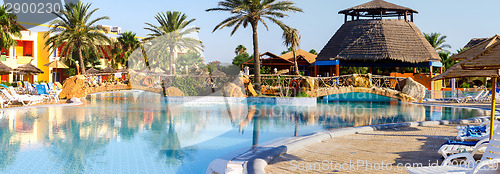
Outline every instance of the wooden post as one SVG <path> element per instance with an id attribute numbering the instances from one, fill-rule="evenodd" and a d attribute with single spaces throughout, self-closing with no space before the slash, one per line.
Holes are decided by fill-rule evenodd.
<path id="1" fill-rule="evenodd" d="M 413 73 L 416 74 L 417 72 L 416 68 L 414 66 L 413 71 Z"/>
<path id="2" fill-rule="evenodd" d="M 439 71 L 441 75 L 443 72 L 443 68 L 441 67 L 439 67 Z"/>
<path id="3" fill-rule="evenodd" d="M 335 75 L 338 76 L 340 76 L 340 71 L 339 73 L 340 69 L 339 71 L 340 67 L 339 65 L 336 65 L 335 71 Z"/>
<path id="4" fill-rule="evenodd" d="M 380 14 L 381 21 L 383 18 L 383 11 L 381 9 Z"/>
<path id="5" fill-rule="evenodd" d="M 344 22 L 346 23 L 347 21 L 347 14 L 345 14 Z"/>
<path id="6" fill-rule="evenodd" d="M 369 73 L 372 74 L 373 74 L 373 68 L 371 67 L 369 67 Z"/>
<path id="7" fill-rule="evenodd" d="M 491 140 L 493 133 L 494 123 L 496 119 L 495 120 L 496 102 L 496 95 L 497 86 L 496 88 L 497 82 L 497 77 L 493 77 L 495 78 L 492 78 L 493 83 L 492 86 L 492 97 L 491 110 L 490 127 L 490 140 Z"/>
<path id="8" fill-rule="evenodd" d="M 317 77 L 318 72 L 316 64 L 314 67 L 314 71 L 313 76 L 316 77 Z"/>
<path id="9" fill-rule="evenodd" d="M 404 16 L 404 20 L 407 21 L 407 14 L 408 16 L 407 11 L 405 11 Z"/>
<path id="10" fill-rule="evenodd" d="M 430 66 L 430 78 L 433 78 L 433 68 L 434 67 Z"/>
<path id="11" fill-rule="evenodd" d="M 359 20 L 359 12 L 356 13 L 357 17 L 357 20 Z"/>
<path id="12" fill-rule="evenodd" d="M 411 15 L 411 22 L 413 22 L 413 13 L 409 14 Z"/>

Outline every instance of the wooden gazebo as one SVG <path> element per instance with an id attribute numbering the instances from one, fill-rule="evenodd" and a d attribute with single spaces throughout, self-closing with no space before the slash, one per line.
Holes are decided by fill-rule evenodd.
<path id="1" fill-rule="evenodd" d="M 325 46 L 318 55 L 315 64 L 314 76 L 319 75 L 323 75 L 327 73 L 332 74 L 339 75 L 339 67 L 369 67 L 371 72 L 373 67 L 430 67 L 432 74 L 432 67 L 442 67 L 441 59 L 437 53 L 413 22 L 413 15 L 418 12 L 412 9 L 394 4 L 381 0 L 373 0 L 373 1 L 340 11 L 339 14 L 345 14 L 345 22 Z"/>

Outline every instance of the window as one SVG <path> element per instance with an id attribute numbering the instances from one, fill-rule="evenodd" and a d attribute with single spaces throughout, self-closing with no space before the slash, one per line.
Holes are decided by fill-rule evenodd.
<path id="1" fill-rule="evenodd" d="M 56 48 L 53 53 L 53 57 L 57 57 L 57 48 Z"/>
<path id="2" fill-rule="evenodd" d="M 16 58 L 16 48 L 14 46 L 13 51 L 13 55 L 12 53 L 13 58 Z"/>

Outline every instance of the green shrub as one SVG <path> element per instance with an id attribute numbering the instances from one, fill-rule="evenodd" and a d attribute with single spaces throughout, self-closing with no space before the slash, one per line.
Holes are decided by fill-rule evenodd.
<path id="1" fill-rule="evenodd" d="M 465 82 L 461 84 L 459 88 L 470 88 L 471 86 L 469 83 Z"/>

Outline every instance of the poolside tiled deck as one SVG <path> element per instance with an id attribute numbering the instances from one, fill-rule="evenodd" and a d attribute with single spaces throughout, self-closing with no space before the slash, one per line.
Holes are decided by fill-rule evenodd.
<path id="1" fill-rule="evenodd" d="M 424 166 L 434 163 L 442 161 L 442 156 L 437 153 L 440 146 L 446 141 L 455 137 L 457 133 L 456 125 L 439 125 L 441 126 L 419 127 L 414 127 L 377 131 L 346 136 L 326 140 L 320 143 L 314 144 L 288 154 L 282 155 L 266 167 L 266 172 L 271 173 L 406 173 L 404 167 L 397 167 L 398 163 L 403 165 L 407 164 L 420 163 Z M 362 165 L 369 163 L 372 165 Z M 384 166 L 381 168 L 382 161 Z M 313 167 L 316 163 L 316 168 Z"/>

